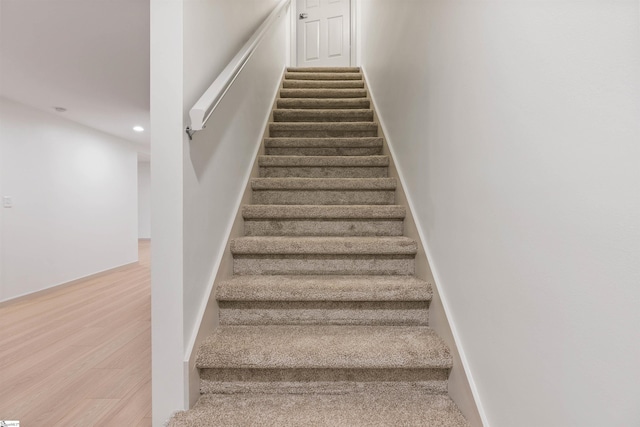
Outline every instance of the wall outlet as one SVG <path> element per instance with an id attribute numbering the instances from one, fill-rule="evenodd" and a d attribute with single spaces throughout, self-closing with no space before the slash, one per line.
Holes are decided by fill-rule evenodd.
<path id="1" fill-rule="evenodd" d="M 8 196 L 3 196 L 3 207 L 6 208 L 12 208 L 13 206 L 13 202 L 12 197 Z"/>

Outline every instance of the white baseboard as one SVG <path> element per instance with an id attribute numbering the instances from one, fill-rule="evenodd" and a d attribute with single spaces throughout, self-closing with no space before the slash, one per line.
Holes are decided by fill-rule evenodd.
<path id="1" fill-rule="evenodd" d="M 135 262 L 128 263 L 112 268 L 104 270 L 85 276 L 61 283 L 52 285 L 48 287 L 9 298 L 0 302 L 0 307 L 10 304 L 17 303 L 21 301 L 49 294 L 49 293 L 75 285 L 87 280 L 98 278 L 106 275 L 120 271 L 138 263 L 138 261 L 133 261 Z"/>

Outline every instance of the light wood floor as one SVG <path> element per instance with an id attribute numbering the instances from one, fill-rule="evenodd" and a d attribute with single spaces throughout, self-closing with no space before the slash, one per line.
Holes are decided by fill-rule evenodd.
<path id="1" fill-rule="evenodd" d="M 151 345 L 150 322 L 150 245 L 148 241 L 140 241 L 140 262 L 101 276 L 87 279 L 52 291 L 0 305 L 0 419 L 19 420 L 21 427 L 62 426 L 151 426 Z"/>

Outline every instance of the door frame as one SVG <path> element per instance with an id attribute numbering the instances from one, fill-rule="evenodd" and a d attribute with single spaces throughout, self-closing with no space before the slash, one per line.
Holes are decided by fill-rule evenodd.
<path id="1" fill-rule="evenodd" d="M 358 66 L 357 48 L 358 44 L 357 18 L 358 6 L 359 0 L 349 0 L 350 4 L 350 67 Z M 297 19 L 298 15 L 297 10 L 297 0 L 291 0 L 290 11 L 290 32 L 289 36 L 290 42 L 290 60 L 288 66 L 293 67 L 297 67 Z"/>

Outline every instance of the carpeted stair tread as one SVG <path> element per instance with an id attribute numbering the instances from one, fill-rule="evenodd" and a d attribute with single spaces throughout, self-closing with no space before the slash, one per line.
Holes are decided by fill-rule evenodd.
<path id="1" fill-rule="evenodd" d="M 167 427 L 242 427 L 253 426 L 276 427 L 298 427 L 303 426 L 326 427 L 388 427 L 392 426 L 415 427 L 470 427 L 453 401 L 446 395 L 432 394 L 416 390 L 404 390 L 395 392 L 375 393 L 355 393 L 343 395 L 327 394 L 296 395 L 284 394 L 203 395 L 193 409 L 175 414 Z"/>
<path id="2" fill-rule="evenodd" d="M 363 78 L 361 73 L 353 72 L 285 72 L 285 79 L 310 80 L 362 80 Z"/>
<path id="3" fill-rule="evenodd" d="M 329 88 L 305 88 L 297 89 L 299 88 L 285 89 L 284 88 L 280 90 L 280 98 L 366 98 L 367 94 L 366 89 L 342 88 L 337 89 Z"/>
<path id="4" fill-rule="evenodd" d="M 292 130 L 292 131 L 299 130 L 325 130 L 334 129 L 340 131 L 354 131 L 361 130 L 365 131 L 378 129 L 378 124 L 374 122 L 348 122 L 344 123 L 340 122 L 335 123 L 331 122 L 272 122 L 270 125 L 270 130 L 277 130 L 281 131 Z"/>
<path id="5" fill-rule="evenodd" d="M 275 109 L 273 112 L 273 118 L 275 122 L 365 122 L 374 120 L 373 111 L 369 109 Z"/>
<path id="6" fill-rule="evenodd" d="M 431 328 L 420 326 L 384 326 L 312 325 L 299 326 L 293 325 L 271 325 L 265 326 L 254 325 L 250 326 L 222 326 L 203 343 L 198 352 L 196 364 L 199 369 L 381 369 L 450 369 L 452 365 L 452 357 L 447 347 Z"/>
<path id="7" fill-rule="evenodd" d="M 403 223 L 406 213 L 404 206 L 390 205 L 314 205 L 249 205 L 242 207 L 245 236 L 401 236 L 403 232 Z"/>
<path id="8" fill-rule="evenodd" d="M 305 80 L 285 79 L 283 82 L 283 88 L 287 89 L 288 88 L 364 88 L 364 80 Z"/>
<path id="9" fill-rule="evenodd" d="M 260 177 L 275 178 L 384 178 L 388 177 L 389 156 L 291 156 L 263 155 L 258 158 Z"/>
<path id="10" fill-rule="evenodd" d="M 231 240 L 230 248 L 233 255 L 368 255 L 415 255 L 417 251 L 417 245 L 414 239 L 405 237 L 316 237 L 250 236 L 246 236 Z"/>
<path id="11" fill-rule="evenodd" d="M 379 137 L 366 137 L 334 138 L 265 138 L 265 154 L 270 155 L 322 156 L 357 156 L 378 155 L 382 154 L 383 148 L 383 140 Z"/>
<path id="12" fill-rule="evenodd" d="M 351 191 L 368 190 L 396 190 L 396 178 L 252 178 L 251 185 L 253 190 L 347 190 Z"/>
<path id="13" fill-rule="evenodd" d="M 269 137 L 289 137 L 293 138 L 302 137 L 322 138 L 327 137 L 374 137 L 378 136 L 378 123 L 370 121 L 368 122 L 272 122 L 269 126 Z"/>
<path id="14" fill-rule="evenodd" d="M 280 156 L 268 155 L 266 156 L 259 156 L 258 161 L 260 167 L 302 167 L 306 166 L 311 167 L 385 167 L 389 166 L 389 156 L 360 156 L 356 157 L 352 156 Z"/>
<path id="15" fill-rule="evenodd" d="M 391 205 L 395 204 L 395 196 L 396 182 L 394 178 L 293 178 L 255 178 L 251 181 L 253 192 L 252 197 L 253 203 L 267 205 Z"/>
<path id="16" fill-rule="evenodd" d="M 312 204 L 321 205 L 391 205 L 395 204 L 395 189 L 366 189 L 361 188 L 341 189 L 319 189 L 273 188 L 271 189 L 265 188 L 254 190 L 252 197 L 253 203 L 265 205 L 308 205 Z"/>
<path id="17" fill-rule="evenodd" d="M 276 103 L 277 109 L 310 109 L 314 111 L 321 109 L 370 109 L 370 100 L 363 98 L 339 98 L 335 99 L 327 98 L 316 99 L 312 98 L 286 98 L 284 99 L 279 99 Z"/>
<path id="18" fill-rule="evenodd" d="M 356 137 L 354 138 L 265 138 L 265 147 L 268 148 L 365 148 L 369 147 L 382 148 L 383 140 L 381 137 Z"/>
<path id="19" fill-rule="evenodd" d="M 409 276 L 259 276 L 236 276 L 221 283 L 217 290 L 216 296 L 218 301 L 430 301 L 432 296 L 431 285 L 425 281 Z"/>
<path id="20" fill-rule="evenodd" d="M 286 219 L 399 219 L 404 219 L 406 215 L 406 207 L 398 205 L 328 205 L 324 206 L 312 205 L 247 205 L 242 208 L 242 215 L 245 220 L 254 220 L 259 219 L 263 220 Z"/>
<path id="21" fill-rule="evenodd" d="M 294 72 L 317 73 L 360 73 L 360 67 L 288 67 L 286 72 L 296 73 Z"/>

